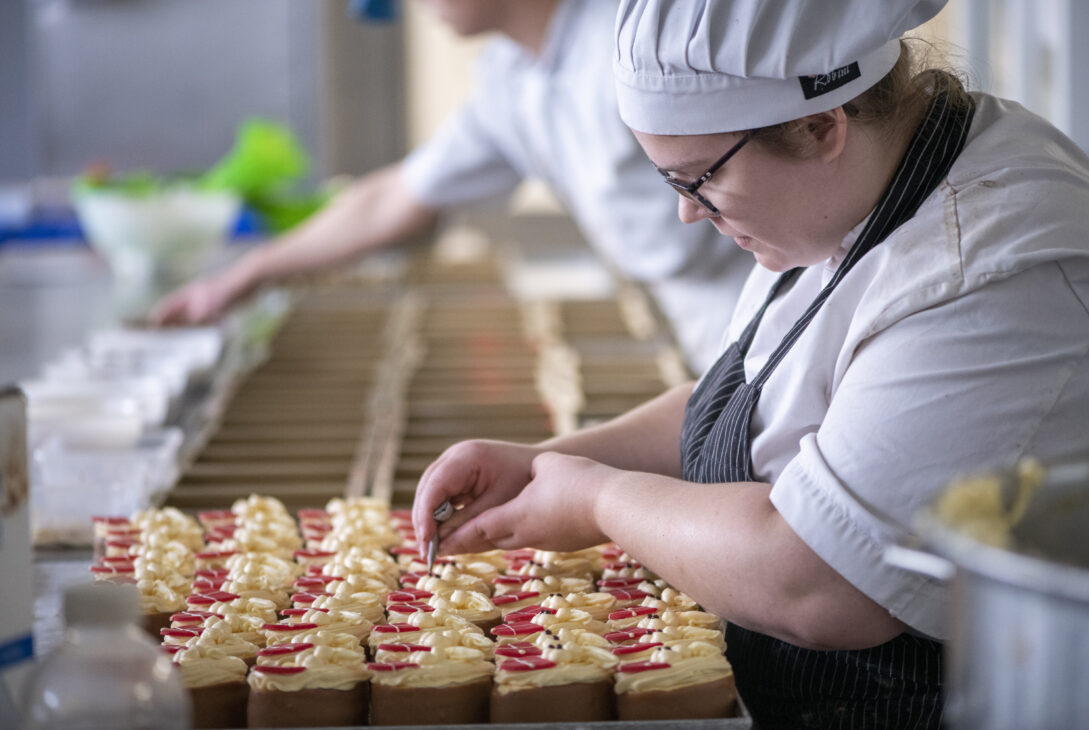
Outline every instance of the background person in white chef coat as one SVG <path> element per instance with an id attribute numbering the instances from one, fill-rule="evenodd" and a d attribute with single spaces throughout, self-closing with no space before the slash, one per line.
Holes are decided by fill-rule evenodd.
<path id="1" fill-rule="evenodd" d="M 499 35 L 481 55 L 474 98 L 427 144 L 413 152 L 405 160 L 362 177 L 312 220 L 246 255 L 224 271 L 190 283 L 158 303 L 151 317 L 161 323 L 200 322 L 218 317 L 231 304 L 263 284 L 281 281 L 289 276 L 330 269 L 374 249 L 397 242 L 431 224 L 440 210 L 511 191 L 522 178 L 535 177 L 548 181 L 598 253 L 627 277 L 645 284 L 672 325 L 690 364 L 699 370 L 713 360 L 740 288 L 751 267 L 751 260 L 735 247 L 723 246 L 711 225 L 683 226 L 676 219 L 675 202 L 619 117 L 611 68 L 611 42 L 617 0 L 429 0 L 433 10 L 461 36 L 496 31 Z"/>
<path id="2" fill-rule="evenodd" d="M 884 547 L 910 537 L 913 517 L 953 476 L 990 468 L 1030 455 L 1050 460 L 1085 452 L 1089 392 L 1089 159 L 1061 133 L 1017 104 L 963 90 L 955 78 L 939 71 L 913 75 L 909 50 L 897 37 L 936 13 L 942 2 L 838 0 L 784 5 L 738 0 L 623 0 L 617 25 L 616 68 L 621 114 L 680 197 L 679 217 L 692 223 L 707 220 L 757 259 L 728 331 L 730 345 L 696 385 L 675 389 L 612 422 L 534 446 L 475 440 L 452 446 L 422 477 L 413 512 L 419 544 L 427 544 L 435 527 L 430 511 L 447 499 L 462 507 L 440 530 L 442 553 L 528 546 L 569 551 L 612 539 L 662 577 L 729 622 L 726 642 L 740 692 L 761 728 L 842 727 L 938 728 L 942 714 L 943 585 L 883 563 Z"/>

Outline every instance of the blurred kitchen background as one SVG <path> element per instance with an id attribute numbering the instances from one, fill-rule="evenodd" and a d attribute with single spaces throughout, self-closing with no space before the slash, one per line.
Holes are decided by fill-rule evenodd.
<path id="1" fill-rule="evenodd" d="M 38 321 L 64 318 L 47 300 L 26 302 L 19 262 L 29 250 L 81 245 L 79 228 L 69 203 L 70 180 L 94 162 L 104 161 L 117 171 L 148 170 L 159 175 L 206 169 L 227 153 L 243 120 L 257 115 L 283 123 L 295 133 L 311 159 L 307 182 L 313 186 L 336 175 L 354 175 L 399 158 L 415 144 L 427 138 L 469 90 L 474 58 L 484 39 L 459 40 L 433 18 L 423 2 L 350 2 L 346 0 L 0 0 L 0 313 L 0 337 L 11 343 L 18 327 L 33 327 L 24 315 L 12 323 L 9 306 L 39 307 Z M 1089 3 L 1084 0 L 954 0 L 922 33 L 948 51 L 951 63 L 966 69 L 975 87 L 1017 100 L 1048 119 L 1089 150 L 1089 87 L 1083 75 L 1089 67 Z M 0 381 L 25 376 L 30 365 L 50 356 L 60 340 L 73 340 L 73 332 L 59 334 L 57 343 L 34 338 L 36 353 L 0 348 Z M 556 210 L 541 187 L 531 183 L 515 193 L 520 208 L 548 212 Z M 380 18 L 386 5 L 396 8 L 393 19 Z"/>

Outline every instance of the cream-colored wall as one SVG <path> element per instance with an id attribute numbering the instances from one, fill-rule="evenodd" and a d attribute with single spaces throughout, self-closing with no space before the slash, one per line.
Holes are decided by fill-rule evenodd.
<path id="1" fill-rule="evenodd" d="M 411 148 L 427 140 L 441 124 L 472 92 L 476 60 L 488 36 L 465 38 L 457 36 L 420 2 L 404 3 L 406 28 L 406 57 L 408 142 Z M 512 213 L 555 213 L 561 210 L 560 204 L 543 182 L 527 181 L 516 190 L 512 200 Z"/>
<path id="2" fill-rule="evenodd" d="M 461 38 L 454 33 L 420 2 L 405 2 L 406 48 L 408 144 L 413 147 L 427 140 L 450 113 L 471 94 L 476 58 L 487 37 Z"/>

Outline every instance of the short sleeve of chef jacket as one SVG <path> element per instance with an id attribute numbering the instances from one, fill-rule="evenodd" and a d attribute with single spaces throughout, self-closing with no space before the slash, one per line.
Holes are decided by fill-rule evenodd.
<path id="1" fill-rule="evenodd" d="M 1089 163 L 1068 138 L 1017 106 L 980 94 L 970 141 L 948 177 L 915 215 L 852 268 L 766 383 L 751 421 L 751 456 L 756 477 L 772 484 L 771 501 L 801 539 L 849 582 L 918 632 L 944 637 L 946 587 L 935 580 L 890 566 L 884 559 L 884 549 L 911 535 L 918 514 L 956 477 L 993 469 L 1029 456 L 1047 460 L 1084 453 L 1085 415 L 1089 410 L 1089 245 L 1083 212 L 1089 208 Z M 838 262 L 812 266 L 768 309 L 744 364 L 750 381 L 785 333 L 825 283 Z M 750 277 L 730 331 L 736 336 L 777 275 L 762 270 Z"/>
<path id="2" fill-rule="evenodd" d="M 403 180 L 420 202 L 435 208 L 449 207 L 485 199 L 512 190 L 524 176 L 503 152 L 503 135 L 518 133 L 505 127 L 513 126 L 511 105 L 513 101 L 496 86 L 496 80 L 503 78 L 504 70 L 516 75 L 519 62 L 517 55 L 507 44 L 494 41 L 484 49 L 478 65 L 475 91 L 471 99 L 443 124 L 433 138 L 413 151 L 405 159 L 402 168 Z"/>

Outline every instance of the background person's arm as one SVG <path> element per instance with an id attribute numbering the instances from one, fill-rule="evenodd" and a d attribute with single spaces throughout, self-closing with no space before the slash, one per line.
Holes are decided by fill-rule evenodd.
<path id="1" fill-rule="evenodd" d="M 368 252 L 398 242 L 434 223 L 437 212 L 417 200 L 403 180 L 401 167 L 399 163 L 379 169 L 360 178 L 334 198 L 328 206 L 289 232 L 249 252 L 225 270 L 194 280 L 168 295 L 153 307 L 150 319 L 161 324 L 206 322 L 220 317 L 228 307 L 264 285 L 285 281 L 291 277 L 324 271 L 353 260 Z"/>

